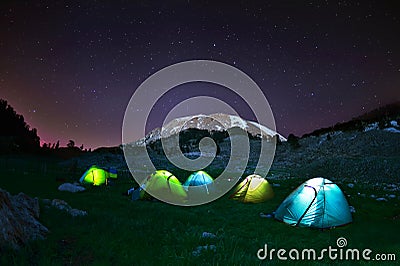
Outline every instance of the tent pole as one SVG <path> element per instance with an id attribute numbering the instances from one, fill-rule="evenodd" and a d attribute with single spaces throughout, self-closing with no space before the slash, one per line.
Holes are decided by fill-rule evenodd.
<path id="1" fill-rule="evenodd" d="M 303 187 L 308 187 L 313 189 L 315 194 L 314 198 L 313 199 L 309 205 L 306 209 L 305 211 L 299 219 L 297 223 L 296 222 L 296 226 L 298 226 L 303 218 L 304 218 L 305 215 L 308 211 L 312 205 L 317 196 L 318 193 L 317 192 L 315 188 L 311 186 L 306 185 Z"/>

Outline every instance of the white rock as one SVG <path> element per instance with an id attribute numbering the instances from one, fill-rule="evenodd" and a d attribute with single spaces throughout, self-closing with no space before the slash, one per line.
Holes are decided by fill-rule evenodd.
<path id="1" fill-rule="evenodd" d="M 51 203 L 51 206 L 55 207 L 57 209 L 61 210 L 65 210 L 69 211 L 71 208 L 68 203 L 63 200 L 57 199 L 53 199 Z"/>
<path id="2" fill-rule="evenodd" d="M 391 193 L 388 197 L 392 199 L 395 199 L 396 197 L 396 195 L 392 194 Z"/>
<path id="3" fill-rule="evenodd" d="M 262 218 L 272 218 L 272 214 L 267 214 L 261 213 L 258 215 Z"/>
<path id="4" fill-rule="evenodd" d="M 214 238 L 217 236 L 215 234 L 207 232 L 203 232 L 202 234 L 202 238 Z"/>
<path id="5" fill-rule="evenodd" d="M 58 188 L 59 191 L 66 191 L 74 193 L 84 191 L 85 189 L 84 187 L 77 185 L 69 183 L 62 183 Z"/>
<path id="6" fill-rule="evenodd" d="M 373 194 L 369 196 L 372 198 L 376 198 L 376 195 Z"/>
<path id="7" fill-rule="evenodd" d="M 386 128 L 383 130 L 389 132 L 394 133 L 400 133 L 400 130 L 396 128 L 392 127 L 388 127 L 390 128 Z"/>
<path id="8" fill-rule="evenodd" d="M 55 208 L 60 210 L 65 211 L 74 217 L 79 216 L 86 216 L 87 214 L 87 212 L 86 211 L 72 208 L 66 201 L 58 199 L 53 199 L 51 202 L 51 206 Z"/>
<path id="9" fill-rule="evenodd" d="M 380 198 L 375 199 L 378 201 L 389 201 L 385 198 L 382 197 Z"/>
<path id="10" fill-rule="evenodd" d="M 352 183 L 350 183 L 346 185 L 350 188 L 354 188 L 354 184 Z"/>
<path id="11" fill-rule="evenodd" d="M 86 216 L 87 214 L 87 212 L 83 210 L 75 209 L 71 209 L 70 211 L 69 209 L 69 214 L 74 217 L 79 216 Z"/>
<path id="12" fill-rule="evenodd" d="M 200 246 L 196 247 L 196 248 L 192 253 L 193 256 L 200 256 L 200 255 L 202 251 L 208 251 L 206 250 L 214 251 L 215 253 L 216 249 L 216 246 L 214 245 L 207 245 L 203 246 Z"/>
<path id="13" fill-rule="evenodd" d="M 356 211 L 354 207 L 353 206 L 349 206 L 350 211 L 351 213 L 355 213 Z"/>
<path id="14" fill-rule="evenodd" d="M 277 183 L 273 183 L 273 186 L 276 187 L 280 187 L 281 185 Z"/>
<path id="15" fill-rule="evenodd" d="M 379 128 L 378 123 L 379 122 L 374 122 L 376 123 L 369 124 L 369 125 L 365 127 L 364 132 L 367 132 L 373 130 L 377 130 Z"/>

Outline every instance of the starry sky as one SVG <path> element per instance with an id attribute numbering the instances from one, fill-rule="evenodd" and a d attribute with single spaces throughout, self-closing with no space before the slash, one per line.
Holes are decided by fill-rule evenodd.
<path id="1" fill-rule="evenodd" d="M 400 70 L 400 17 L 399 7 L 387 1 L 295 1 L 234 1 L 237 3 L 206 1 L 82 1 L 82 3 L 65 1 L 0 1 L 0 98 L 6 99 L 31 126 L 37 128 L 42 142 L 59 142 L 63 147 L 70 139 L 85 147 L 115 146 L 121 144 L 121 129 L 125 109 L 136 88 L 148 77 L 164 67 L 187 60 L 201 59 L 221 61 L 236 67 L 249 75 L 264 92 L 274 113 L 278 132 L 286 136 L 290 133 L 299 135 L 344 121 L 380 106 L 399 100 Z M 179 103 L 192 97 L 204 95 L 217 98 L 232 106 L 243 118 L 252 119 L 253 115 L 248 106 L 236 95 L 223 87 L 202 82 L 180 85 L 164 95 L 154 107 L 146 128 L 151 129 L 160 125 L 168 112 Z M 190 106 L 186 109 L 200 110 L 199 106 Z"/>

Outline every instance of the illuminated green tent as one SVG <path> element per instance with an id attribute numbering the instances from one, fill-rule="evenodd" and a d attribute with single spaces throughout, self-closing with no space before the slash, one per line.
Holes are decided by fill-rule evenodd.
<path id="1" fill-rule="evenodd" d="M 110 171 L 107 171 L 95 165 L 93 165 L 83 174 L 79 181 L 82 183 L 94 184 L 92 185 L 98 186 L 107 183 L 107 179 L 110 178 L 117 178 L 117 173 L 115 169 L 115 168 L 110 169 Z"/>
<path id="2" fill-rule="evenodd" d="M 348 203 L 347 202 L 344 195 L 338 186 L 328 179 L 319 177 L 308 180 L 291 193 L 282 203 L 276 211 L 275 215 L 275 219 L 282 221 L 290 225 L 295 226 L 318 228 L 329 228 L 347 224 L 352 222 L 352 218 Z"/>
<path id="3" fill-rule="evenodd" d="M 148 177 L 147 180 L 143 186 L 145 188 L 141 192 L 140 198 L 144 199 L 149 198 L 152 196 L 158 199 L 172 203 L 180 202 L 180 203 L 184 202 L 187 198 L 187 194 L 180 182 L 174 175 L 169 172 L 165 170 L 158 170 Z"/>
<path id="4" fill-rule="evenodd" d="M 241 201 L 247 203 L 256 203 L 263 202 L 273 197 L 274 195 L 272 187 L 267 180 L 258 175 L 253 174 L 245 178 L 236 188 L 230 198 L 236 200 Z"/>
<path id="5" fill-rule="evenodd" d="M 213 182 L 213 179 L 209 174 L 204 171 L 198 171 L 196 172 L 191 174 L 183 185 L 185 189 L 189 189 L 189 186 L 192 186 L 204 188 L 204 190 L 208 195 L 210 184 L 214 183 Z"/>

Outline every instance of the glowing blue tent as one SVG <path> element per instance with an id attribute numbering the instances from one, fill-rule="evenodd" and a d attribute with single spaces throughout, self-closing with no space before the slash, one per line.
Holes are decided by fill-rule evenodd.
<path id="1" fill-rule="evenodd" d="M 308 180 L 291 193 L 282 203 L 276 211 L 275 215 L 275 219 L 282 221 L 293 226 L 320 228 L 329 228 L 347 224 L 352 222 L 352 218 L 348 203 L 347 202 L 344 195 L 338 186 L 328 179 L 319 177 Z"/>
<path id="2" fill-rule="evenodd" d="M 188 189 L 190 185 L 191 186 L 204 186 L 206 193 L 209 193 L 209 187 L 213 182 L 213 178 L 208 174 L 204 171 L 198 171 L 196 172 L 191 174 L 183 185 L 185 189 Z"/>

